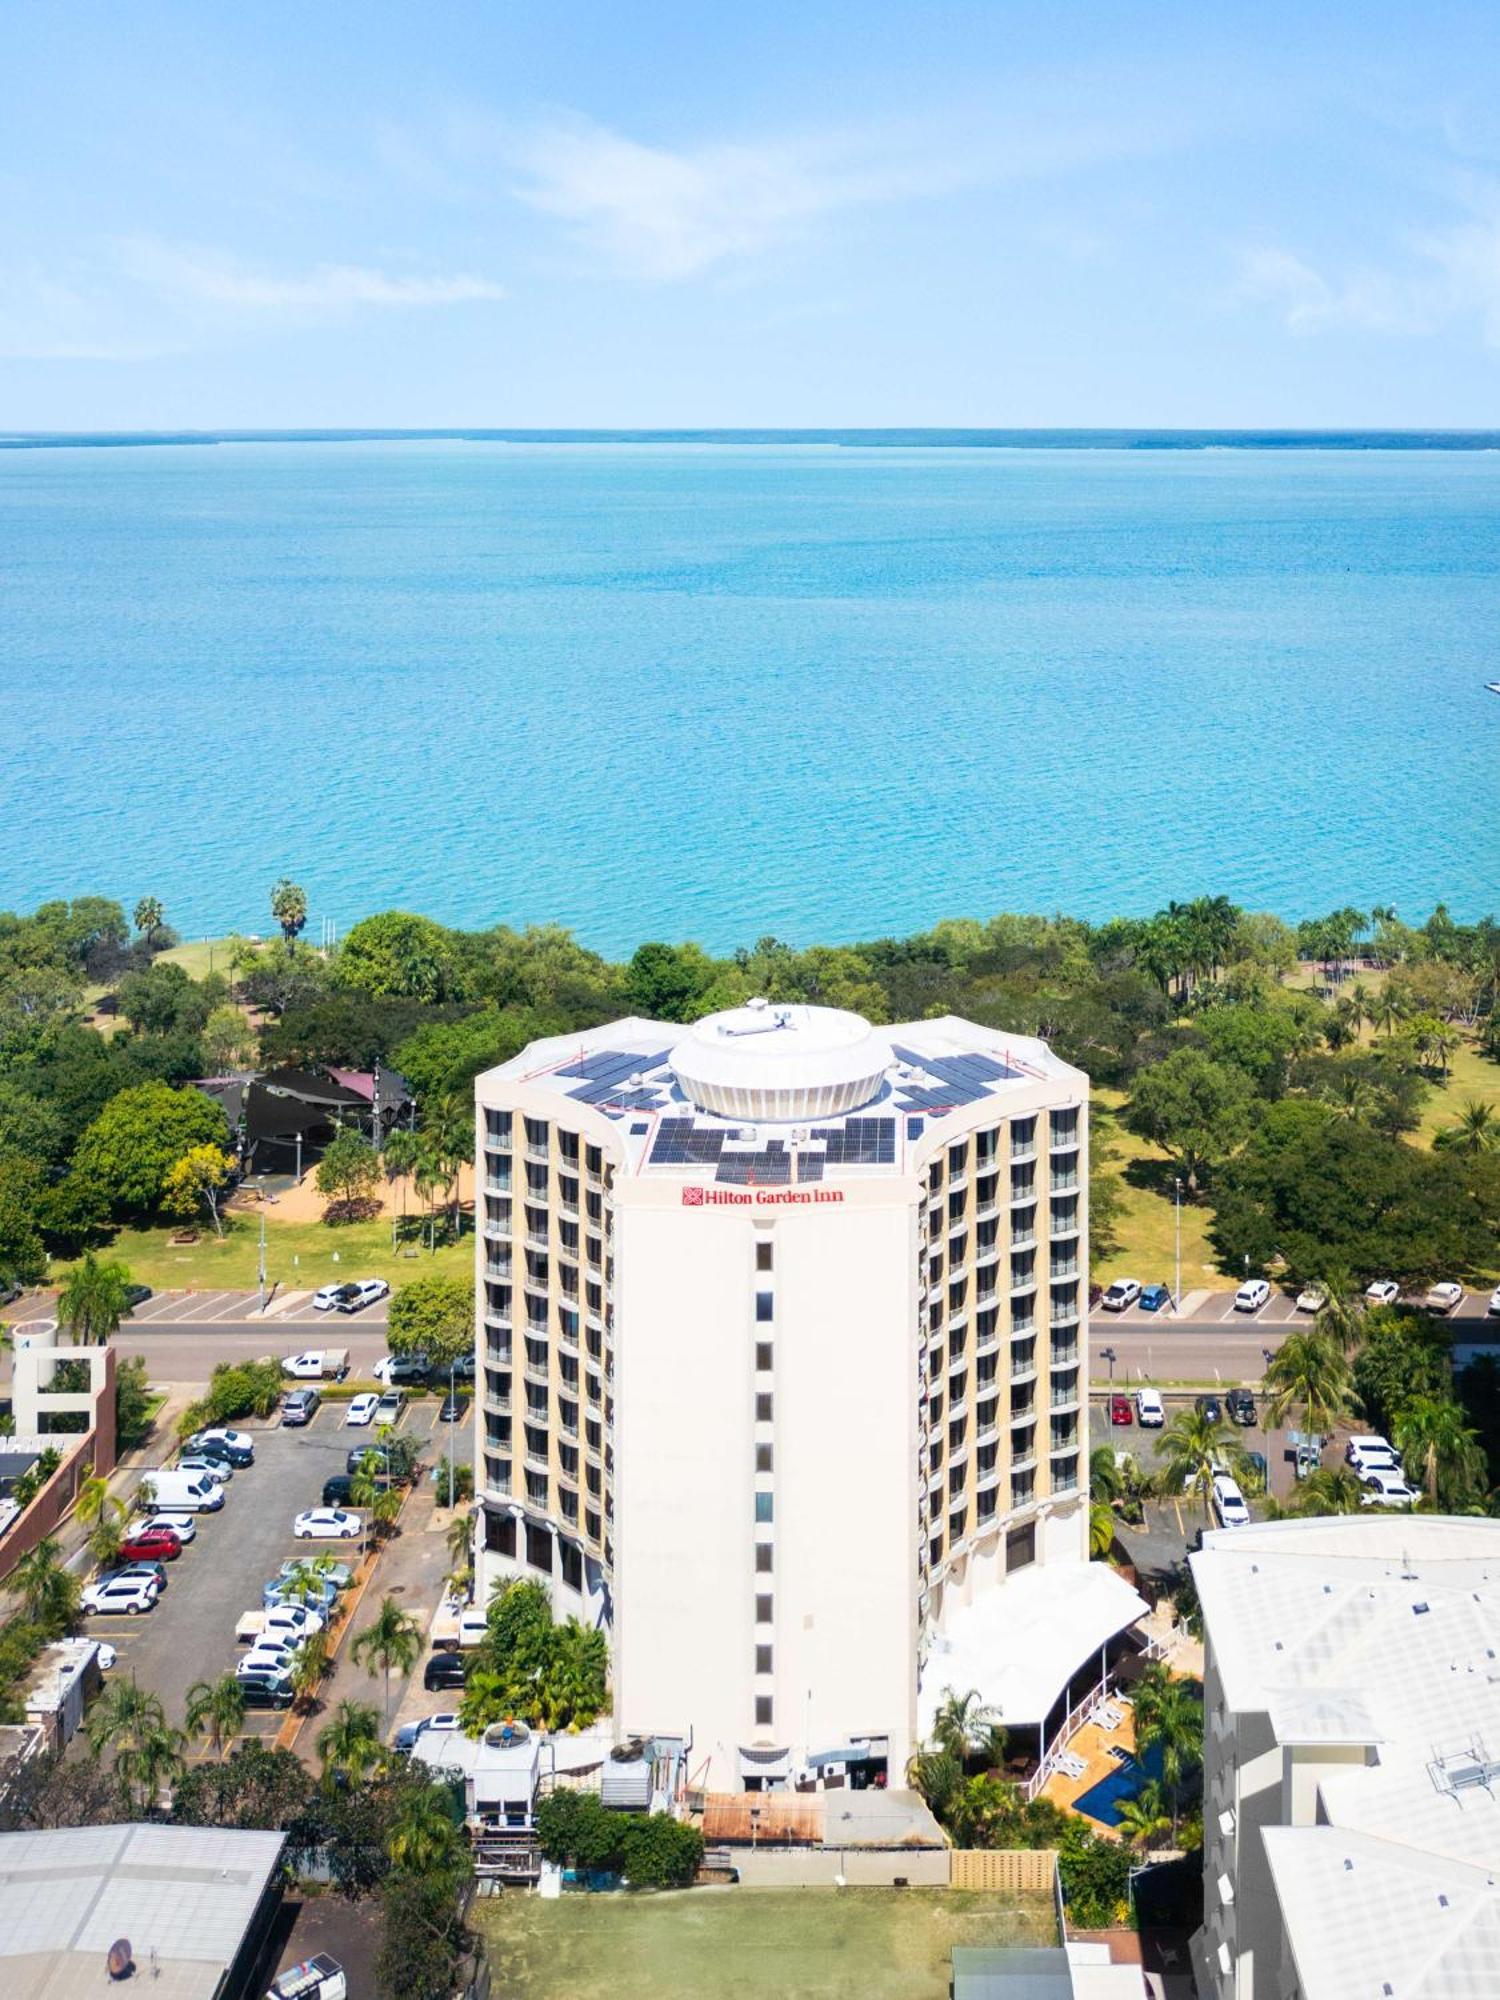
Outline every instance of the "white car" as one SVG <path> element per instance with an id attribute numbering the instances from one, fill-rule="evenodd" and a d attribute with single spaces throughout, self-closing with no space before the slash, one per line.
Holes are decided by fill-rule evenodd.
<path id="1" fill-rule="evenodd" d="M 305 1511 L 296 1517 L 293 1524 L 293 1536 L 304 1539 L 353 1539 L 363 1533 L 364 1523 L 360 1514 L 342 1508 L 318 1508 Z"/>
<path id="2" fill-rule="evenodd" d="M 374 1279 L 344 1281 L 322 1287 L 314 1294 L 313 1305 L 315 1310 L 350 1313 L 359 1311 L 388 1295 L 390 1288 L 387 1281 Z"/>
<path id="3" fill-rule="evenodd" d="M 1213 1506 L 1222 1527 L 1231 1528 L 1249 1524 L 1251 1520 L 1249 1508 L 1237 1483 L 1229 1473 L 1218 1473 L 1213 1480 Z"/>
<path id="4" fill-rule="evenodd" d="M 1362 1475 L 1362 1482 L 1367 1489 L 1362 1499 L 1363 1506 L 1408 1507 L 1414 1505 L 1419 1496 L 1399 1472 L 1372 1470 Z"/>
<path id="5" fill-rule="evenodd" d="M 113 1669 L 119 1660 L 116 1648 L 107 1642 L 96 1642 L 96 1659 L 101 1672 L 107 1672 Z"/>
<path id="6" fill-rule="evenodd" d="M 1159 1392 L 1152 1388 L 1142 1387 L 1136 1393 L 1136 1402 L 1138 1422 L 1142 1428 L 1161 1428 L 1165 1421 L 1164 1405 Z"/>
<path id="7" fill-rule="evenodd" d="M 261 1646 L 267 1639 L 283 1639 L 296 1642 L 324 1629 L 325 1620 L 321 1614 L 305 1605 L 276 1605 L 265 1611 L 262 1629 L 252 1641 L 252 1647 Z"/>
<path id="8" fill-rule="evenodd" d="M 1500 1315 L 1500 1285 L 1496 1286 L 1490 1297 L 1487 1310 L 1490 1315 Z"/>
<path id="9" fill-rule="evenodd" d="M 195 1539 L 197 1530 L 193 1514 L 169 1511 L 152 1514 L 131 1531 L 142 1532 L 150 1530 L 166 1530 L 176 1534 L 180 1542 L 185 1545 Z"/>
<path id="10" fill-rule="evenodd" d="M 179 1459 L 175 1468 L 178 1472 L 205 1477 L 221 1487 L 228 1484 L 234 1476 L 233 1468 L 227 1461 L 189 1452 Z"/>
<path id="11" fill-rule="evenodd" d="M 1375 1305 L 1388 1306 L 1398 1303 L 1400 1298 L 1400 1287 L 1392 1280 L 1374 1280 L 1367 1286 L 1364 1296 L 1368 1302 Z"/>
<path id="12" fill-rule="evenodd" d="M 1465 1294 L 1462 1285 L 1453 1281 L 1443 1281 L 1433 1285 L 1426 1294 L 1424 1305 L 1429 1312 L 1444 1316 L 1452 1313 L 1463 1301 Z"/>
<path id="13" fill-rule="evenodd" d="M 1106 1311 L 1117 1312 L 1125 1310 L 1139 1299 L 1142 1288 L 1140 1283 L 1133 1279 L 1121 1279 L 1112 1282 L 1107 1286 L 1100 1300 L 1101 1308 Z"/>
<path id="14" fill-rule="evenodd" d="M 1299 1312 L 1315 1314 L 1321 1311 L 1328 1302 L 1328 1294 L 1324 1286 L 1312 1282 L 1301 1290 L 1295 1299 L 1295 1310 Z"/>
<path id="15" fill-rule="evenodd" d="M 1252 1279 L 1242 1284 L 1235 1293 L 1234 1310 L 1238 1312 L 1257 1312 L 1269 1302 L 1271 1291 L 1269 1282 L 1264 1279 Z"/>
<path id="16" fill-rule="evenodd" d="M 287 1645 L 255 1645 L 237 1662 L 234 1671 L 237 1678 L 267 1674 L 281 1676 L 289 1674 L 294 1664 L 295 1644 Z"/>
<path id="17" fill-rule="evenodd" d="M 1346 1443 L 1344 1456 L 1346 1461 L 1362 1478 L 1371 1472 L 1393 1473 L 1399 1476 L 1402 1470 L 1399 1456 L 1388 1440 L 1377 1434 L 1352 1436 Z"/>
<path id="18" fill-rule="evenodd" d="M 349 1404 L 344 1423 L 350 1427 L 365 1427 L 373 1422 L 380 1400 L 378 1394 L 366 1392 L 354 1397 Z"/>
<path id="19" fill-rule="evenodd" d="M 83 1591 L 82 1604 L 85 1611 L 101 1615 L 137 1615 L 152 1610 L 160 1595 L 160 1588 L 153 1578 L 146 1577 L 111 1578 L 89 1586 Z"/>
<path id="20" fill-rule="evenodd" d="M 304 1352 L 284 1359 L 281 1365 L 282 1374 L 297 1380 L 321 1381 L 324 1374 L 324 1355 L 321 1350 Z"/>

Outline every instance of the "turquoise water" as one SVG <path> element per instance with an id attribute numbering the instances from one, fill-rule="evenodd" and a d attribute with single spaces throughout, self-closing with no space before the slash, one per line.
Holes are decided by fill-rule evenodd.
<path id="1" fill-rule="evenodd" d="M 461 923 L 559 921 L 612 952 L 656 934 L 727 948 L 770 931 L 798 943 L 912 930 L 945 915 L 1032 907 L 1104 916 L 1210 891 L 1296 917 L 1349 901 L 1476 916 L 1500 903 L 1495 797 L 1500 704 L 1480 683 L 1500 676 L 1500 453 L 1479 451 L 872 448 L 780 444 L 564 445 L 432 440 L 0 451 L 0 678 L 8 753 L 0 809 L 0 907 L 76 891 L 160 895 L 183 932 L 266 927 L 269 884 L 289 872 L 308 888 L 314 928 L 397 903 Z"/>

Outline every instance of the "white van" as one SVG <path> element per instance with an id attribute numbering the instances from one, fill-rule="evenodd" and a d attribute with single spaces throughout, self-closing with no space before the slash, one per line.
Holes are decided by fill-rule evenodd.
<path id="1" fill-rule="evenodd" d="M 1214 1476 L 1212 1491 L 1214 1510 L 1222 1527 L 1231 1528 L 1250 1524 L 1251 1518 L 1248 1506 L 1236 1481 L 1225 1471 Z"/>
<path id="2" fill-rule="evenodd" d="M 153 1511 L 178 1510 L 193 1512 L 218 1510 L 224 1506 L 224 1489 L 219 1483 L 205 1474 L 161 1470 L 148 1475 L 154 1494 Z"/>

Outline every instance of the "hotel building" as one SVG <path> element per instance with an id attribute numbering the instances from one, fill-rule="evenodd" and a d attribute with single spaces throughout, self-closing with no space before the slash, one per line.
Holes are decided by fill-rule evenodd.
<path id="1" fill-rule="evenodd" d="M 899 1775 L 946 1686 L 977 1687 L 1043 1749 L 1083 1678 L 1097 1680 L 1106 1648 L 1145 1608 L 1117 1576 L 1087 1561 L 1087 1079 L 1038 1042 L 948 1018 L 883 1028 L 840 1010 L 754 1002 L 687 1027 L 634 1019 L 537 1044 L 478 1080 L 477 1489 L 482 1501 L 478 1588 L 510 1573 L 547 1578 L 557 1607 L 609 1625 L 617 1731 L 691 1736 L 694 1781 L 733 1790 L 840 1772 L 855 1784 Z"/>
<path id="2" fill-rule="evenodd" d="M 1197 1988 L 1202 2000 L 1478 2000 L 1500 1994 L 1500 1521 L 1373 1512 L 1209 1532 L 1191 1564 L 1205 1623 L 1204 1926 L 1193 1942 Z"/>

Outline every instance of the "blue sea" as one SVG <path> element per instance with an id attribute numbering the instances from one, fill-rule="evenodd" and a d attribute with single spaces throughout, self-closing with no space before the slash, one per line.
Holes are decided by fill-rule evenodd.
<path id="1" fill-rule="evenodd" d="M 1030 908 L 1102 917 L 1209 892 L 1295 918 L 1348 902 L 1477 916 L 1500 904 L 1500 700 L 1481 685 L 1500 676 L 1500 452 L 1474 440 L 1122 437 L 867 440 L 545 440 L 498 436 L 63 445 L 0 451 L 0 682 L 7 754 L 0 794 L 0 908 L 70 893 L 159 894 L 183 934 L 268 929 L 270 884 L 288 873 L 308 889 L 313 931 L 397 904 L 467 926 L 558 922 L 613 954 L 646 937 L 694 937 L 721 951 L 771 932 L 796 944 L 908 932 L 945 916 Z"/>

